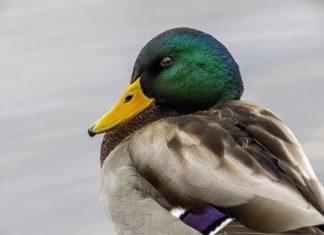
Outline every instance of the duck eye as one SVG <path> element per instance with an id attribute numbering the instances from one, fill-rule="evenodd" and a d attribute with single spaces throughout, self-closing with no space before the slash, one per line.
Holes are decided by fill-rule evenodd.
<path id="1" fill-rule="evenodd" d="M 124 100 L 124 103 L 127 103 L 132 100 L 133 96 L 133 94 L 131 93 L 127 95 L 126 96 Z"/>
<path id="2" fill-rule="evenodd" d="M 173 61 L 171 57 L 167 56 L 163 58 L 160 63 L 162 67 L 167 67 L 171 65 L 172 65 Z"/>

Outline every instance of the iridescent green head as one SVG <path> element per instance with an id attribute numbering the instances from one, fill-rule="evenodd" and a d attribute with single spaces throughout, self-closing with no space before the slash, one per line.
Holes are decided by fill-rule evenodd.
<path id="1" fill-rule="evenodd" d="M 208 108 L 216 104 L 221 101 L 239 99 L 243 92 L 243 84 L 238 65 L 225 47 L 217 40 L 210 35 L 194 29 L 188 28 L 176 28 L 164 32 L 155 37 L 144 46 L 137 58 L 134 67 L 132 78 L 132 82 L 141 77 L 141 86 L 145 95 L 155 99 L 156 104 L 174 109 L 180 111 L 194 111 Z"/>
<path id="2" fill-rule="evenodd" d="M 209 108 L 219 102 L 237 99 L 241 97 L 243 90 L 243 85 L 238 66 L 228 51 L 221 43 L 211 36 L 200 31 L 188 28 L 175 28 L 167 31 L 155 37 L 143 47 L 135 63 L 131 81 L 116 106 L 96 121 L 88 131 L 91 136 L 111 130 L 122 125 L 145 110 L 153 105 L 158 105 L 173 109 L 179 112 L 192 112 Z"/>

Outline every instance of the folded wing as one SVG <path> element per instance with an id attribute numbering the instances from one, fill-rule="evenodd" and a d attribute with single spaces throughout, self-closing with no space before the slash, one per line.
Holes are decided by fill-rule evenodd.
<path id="1" fill-rule="evenodd" d="M 137 132 L 129 139 L 128 152 L 136 171 L 152 185 L 171 205 L 192 210 L 199 210 L 207 204 L 211 204 L 221 209 L 251 229 L 263 232 L 281 232 L 303 227 L 315 226 L 324 223 L 324 219 L 320 212 L 323 205 L 323 190 L 300 146 L 290 130 L 278 118 L 268 111 L 249 103 L 241 101 L 233 101 L 204 112 L 160 120 L 151 124 Z"/>

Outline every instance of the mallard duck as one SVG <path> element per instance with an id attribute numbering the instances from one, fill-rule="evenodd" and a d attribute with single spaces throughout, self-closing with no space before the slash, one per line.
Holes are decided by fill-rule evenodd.
<path id="1" fill-rule="evenodd" d="M 243 92 L 243 84 L 238 66 L 228 50 L 217 40 L 209 34 L 190 28 L 176 28 L 161 33 L 146 44 L 140 52 L 135 63 L 130 83 L 117 105 L 95 122 L 88 131 L 91 136 L 106 132 L 102 143 L 101 156 L 100 198 L 106 213 L 111 219 L 118 234 L 217 234 L 261 234 L 266 233 L 277 234 L 290 231 L 289 234 L 322 234 L 321 227 L 324 223 L 324 190 L 302 148 L 293 134 L 283 121 L 270 111 L 251 102 L 240 100 Z"/>

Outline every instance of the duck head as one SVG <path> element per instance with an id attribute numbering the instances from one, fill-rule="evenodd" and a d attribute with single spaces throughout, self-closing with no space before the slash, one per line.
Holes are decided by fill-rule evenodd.
<path id="1" fill-rule="evenodd" d="M 143 47 L 138 56 L 135 63 L 130 83 L 123 94 L 117 105 L 95 122 L 87 133 L 91 136 L 111 130 L 125 123 L 146 109 L 154 105 L 157 105 L 169 108 L 179 112 L 188 113 L 206 109 L 222 101 L 240 99 L 243 92 L 243 84 L 238 65 L 225 47 L 220 42 L 210 35 L 194 29 L 188 28 L 176 28 L 164 32 L 156 36 Z"/>

